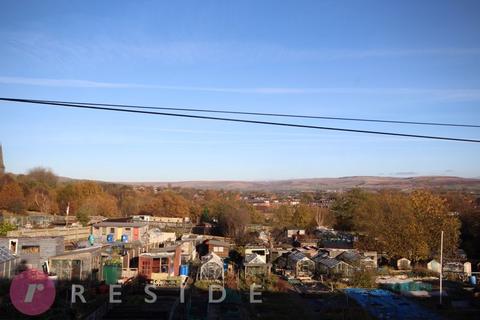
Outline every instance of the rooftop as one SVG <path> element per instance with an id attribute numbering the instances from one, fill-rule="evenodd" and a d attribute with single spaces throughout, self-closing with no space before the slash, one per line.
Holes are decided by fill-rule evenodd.
<path id="1" fill-rule="evenodd" d="M 303 252 L 297 251 L 293 251 L 288 257 L 289 260 L 294 261 L 299 261 L 305 259 L 305 258 L 308 259 L 308 258 Z"/>
<path id="2" fill-rule="evenodd" d="M 147 226 L 147 223 L 137 222 L 111 222 L 103 221 L 105 222 L 100 222 L 93 225 L 95 227 L 142 227 Z"/>
<path id="3" fill-rule="evenodd" d="M 223 260 L 219 256 L 212 252 L 206 255 L 201 258 L 202 264 L 204 264 L 212 262 L 216 263 L 222 266 L 223 268 Z"/>
<path id="4" fill-rule="evenodd" d="M 230 246 L 230 244 L 226 242 L 218 240 L 212 239 L 208 240 L 205 242 L 210 245 L 225 246 L 225 247 Z"/>
<path id="5" fill-rule="evenodd" d="M 6 239 L 29 240 L 33 240 L 31 239 L 40 240 L 48 240 L 62 238 L 62 242 L 64 237 L 65 236 L 30 236 L 27 234 L 28 235 L 14 236 L 0 236 L 0 239 Z M 23 231 L 21 230 L 14 230 L 17 231 Z M 37 229 L 40 230 L 44 230 L 42 229 Z M 26 230 L 30 230 L 32 229 L 28 229 Z"/>
<path id="6" fill-rule="evenodd" d="M 363 256 L 357 252 L 353 251 L 345 251 L 336 257 L 336 259 L 338 259 L 344 261 L 348 263 L 353 263 L 362 260 Z"/>
<path id="7" fill-rule="evenodd" d="M 329 268 L 332 268 L 341 263 L 343 262 L 332 258 L 324 257 L 326 258 L 321 258 L 315 259 L 316 262 L 325 266 Z"/>
<path id="8" fill-rule="evenodd" d="M 251 254 L 246 255 L 245 259 L 244 264 L 266 264 L 266 261 L 263 256 L 261 256 L 255 253 Z"/>
<path id="9" fill-rule="evenodd" d="M 97 246 L 93 246 L 79 249 L 69 251 L 65 251 L 64 253 L 57 255 L 51 258 L 63 257 L 79 254 L 93 252 L 100 250 L 106 246 L 95 245 Z"/>
<path id="10" fill-rule="evenodd" d="M 155 253 L 168 252 L 172 252 L 176 250 L 180 245 L 176 244 L 177 245 L 172 245 L 160 248 L 155 248 L 150 250 L 150 252 Z"/>

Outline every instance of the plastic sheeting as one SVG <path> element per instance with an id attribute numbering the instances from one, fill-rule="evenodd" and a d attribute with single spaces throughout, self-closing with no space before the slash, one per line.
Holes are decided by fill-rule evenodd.
<path id="1" fill-rule="evenodd" d="M 354 299 L 363 308 L 373 316 L 378 319 L 405 319 L 409 320 L 413 319 L 432 320 L 441 320 L 440 316 L 403 297 L 397 295 L 389 291 L 380 289 L 372 290 L 352 288 L 344 290 L 348 297 Z"/>

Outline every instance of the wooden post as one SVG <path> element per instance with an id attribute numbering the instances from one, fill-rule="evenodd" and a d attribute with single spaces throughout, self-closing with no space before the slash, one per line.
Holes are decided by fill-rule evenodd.
<path id="1" fill-rule="evenodd" d="M 442 305 L 443 287 L 443 244 L 444 232 L 442 229 L 441 234 L 440 253 L 440 288 L 439 293 L 440 293 L 439 297 L 439 301 L 440 305 Z"/>

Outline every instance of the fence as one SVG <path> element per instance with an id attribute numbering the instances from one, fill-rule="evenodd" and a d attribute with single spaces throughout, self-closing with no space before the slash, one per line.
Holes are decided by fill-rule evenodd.
<path id="1" fill-rule="evenodd" d="M 74 242 L 82 240 L 87 240 L 90 233 L 90 227 L 64 227 L 62 228 L 57 228 L 35 229 L 23 229 L 10 231 L 7 233 L 7 237 L 50 237 L 63 236 L 65 243 Z"/>

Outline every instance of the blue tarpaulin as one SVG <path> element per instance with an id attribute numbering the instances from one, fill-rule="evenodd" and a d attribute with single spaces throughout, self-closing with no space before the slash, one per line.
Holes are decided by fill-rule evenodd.
<path id="1" fill-rule="evenodd" d="M 355 288 L 350 288 L 345 290 L 348 297 L 353 299 L 363 308 L 373 316 L 379 319 L 412 319 L 435 320 L 443 319 L 440 316 L 412 301 L 386 290 L 376 289 L 378 290 L 371 290 Z"/>

